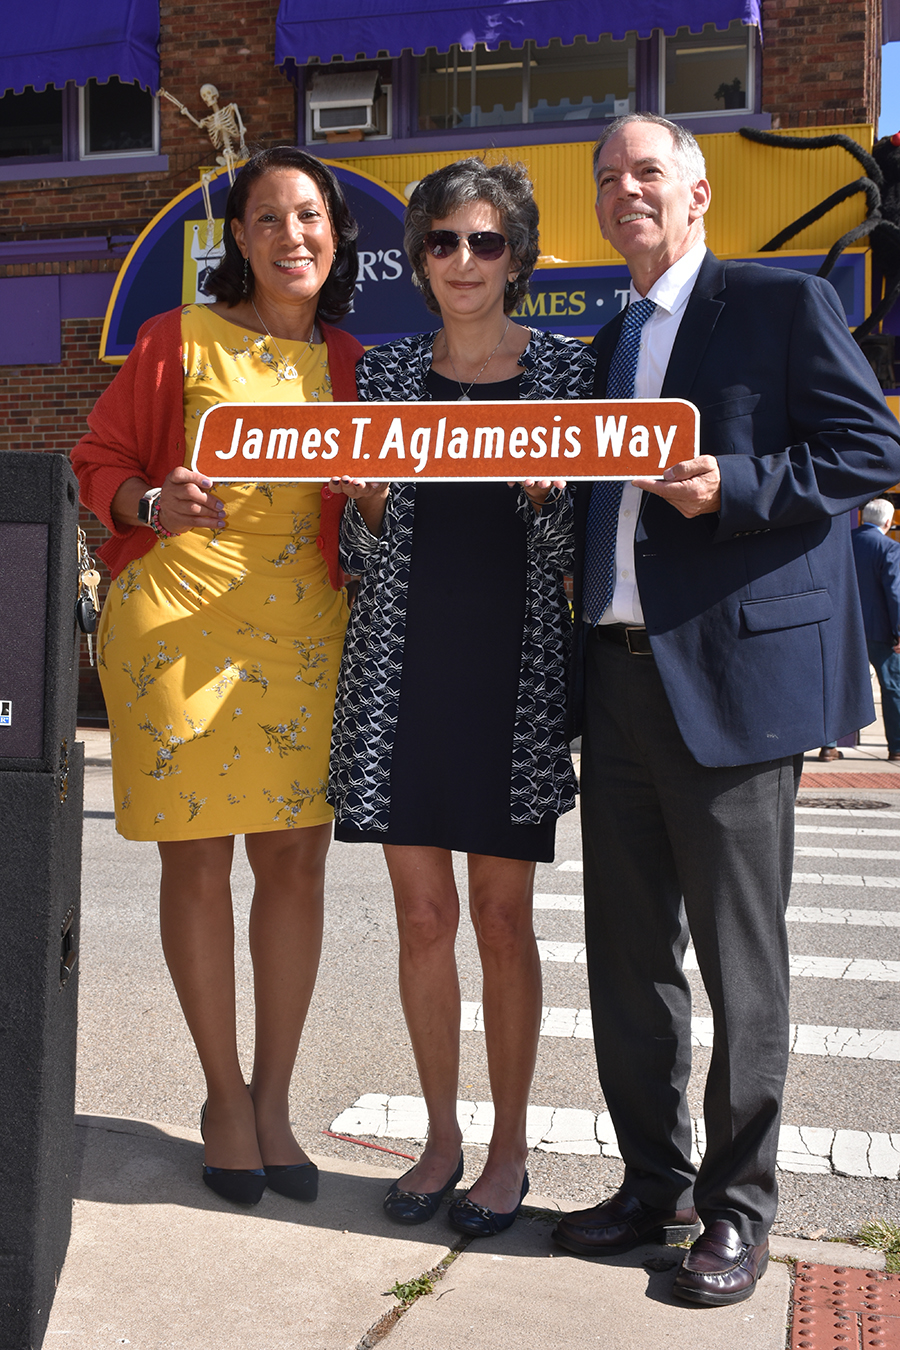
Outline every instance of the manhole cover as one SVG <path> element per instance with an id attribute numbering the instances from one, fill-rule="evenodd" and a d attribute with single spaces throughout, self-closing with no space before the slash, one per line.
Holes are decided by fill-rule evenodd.
<path id="1" fill-rule="evenodd" d="M 896 804 L 889 802 L 858 799 L 849 799 L 832 797 L 822 798 L 803 797 L 797 801 L 800 806 L 828 809 L 859 810 L 896 809 Z"/>

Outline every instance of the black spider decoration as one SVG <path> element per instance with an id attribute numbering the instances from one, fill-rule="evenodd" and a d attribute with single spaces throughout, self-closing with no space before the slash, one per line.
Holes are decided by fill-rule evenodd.
<path id="1" fill-rule="evenodd" d="M 747 139 L 762 144 L 798 150 L 814 150 L 838 146 L 857 159 L 864 171 L 861 177 L 845 185 L 796 220 L 763 245 L 759 252 L 776 251 L 801 231 L 821 218 L 850 196 L 862 192 L 866 198 L 866 218 L 834 242 L 817 274 L 826 278 L 844 249 L 868 237 L 874 261 L 885 280 L 883 297 L 853 333 L 860 345 L 884 319 L 900 296 L 900 133 L 879 139 L 870 155 L 848 136 L 838 133 L 816 137 L 804 138 L 741 127 L 740 134 Z"/>

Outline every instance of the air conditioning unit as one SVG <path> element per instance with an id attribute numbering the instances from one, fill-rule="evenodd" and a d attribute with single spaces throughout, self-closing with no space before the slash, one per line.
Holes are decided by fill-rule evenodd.
<path id="1" fill-rule="evenodd" d="M 386 134 L 384 114 L 385 96 L 377 69 L 351 72 L 331 73 L 315 73 L 308 96 L 308 105 L 312 118 L 313 136 L 322 137 L 330 133 L 356 131 L 366 134 Z"/>

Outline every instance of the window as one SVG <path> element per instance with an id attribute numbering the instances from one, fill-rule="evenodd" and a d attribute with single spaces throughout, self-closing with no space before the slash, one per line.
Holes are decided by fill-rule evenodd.
<path id="1" fill-rule="evenodd" d="M 418 61 L 418 130 L 425 131 L 494 126 L 599 120 L 635 109 L 636 38 L 631 36 L 619 42 L 608 38 L 590 43 L 579 37 L 570 47 L 554 40 L 544 49 L 530 42 L 520 49 L 503 42 L 495 52 L 480 45 L 470 52 L 455 47 L 444 54 L 432 49 Z"/>
<path id="2" fill-rule="evenodd" d="M 63 90 L 49 88 L 39 93 L 30 88 L 19 94 L 8 93 L 0 99 L 0 161 L 65 161 L 100 157 L 158 153 L 158 123 L 156 98 L 137 84 L 122 84 L 115 76 L 103 85 L 91 80 L 80 90 L 71 83 Z"/>
<path id="3" fill-rule="evenodd" d="M 63 90 L 50 89 L 38 94 L 29 88 L 19 95 L 7 94 L 0 100 L 0 158 L 22 157 L 32 159 L 42 157 L 60 160 L 63 156 Z"/>
<path id="4" fill-rule="evenodd" d="M 432 47 L 421 57 L 407 51 L 393 59 L 327 64 L 311 63 L 306 69 L 306 142 L 394 137 L 402 141 L 480 131 L 483 145 L 495 133 L 505 145 L 527 125 L 543 140 L 552 140 L 556 128 L 563 139 L 594 137 L 603 122 L 635 110 L 655 111 L 678 118 L 702 119 L 731 114 L 744 117 L 755 112 L 757 28 L 735 21 L 722 31 L 707 23 L 698 34 L 684 27 L 668 38 L 658 30 L 650 37 L 603 38 L 591 42 L 582 37 L 565 46 L 557 38 L 540 48 L 533 40 L 515 48 L 507 41 L 490 51 L 481 43 L 470 52 L 456 45 L 443 53 Z M 327 133 L 324 109 L 311 107 L 311 94 L 334 75 L 378 71 L 371 117 L 365 127 L 340 108 L 330 115 L 341 118 L 341 127 Z"/>
<path id="5" fill-rule="evenodd" d="M 753 65 L 755 30 L 735 20 L 726 31 L 718 32 L 713 24 L 706 24 L 700 34 L 692 34 L 688 28 L 679 29 L 674 36 L 662 39 L 660 66 L 660 111 L 666 114 L 691 114 L 737 110 L 752 110 L 755 79 Z"/>
<path id="6" fill-rule="evenodd" d="M 156 99 L 137 84 L 122 84 L 114 76 L 104 85 L 92 80 L 80 91 L 79 127 L 80 131 L 80 158 L 111 154 L 156 153 Z"/>

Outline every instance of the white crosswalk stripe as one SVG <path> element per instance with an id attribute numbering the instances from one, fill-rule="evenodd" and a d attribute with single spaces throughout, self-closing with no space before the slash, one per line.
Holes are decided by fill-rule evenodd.
<path id="1" fill-rule="evenodd" d="M 795 856 L 810 857 L 827 857 L 857 859 L 866 859 L 882 861 L 895 861 L 900 862 L 900 851 L 892 849 L 869 849 L 834 847 L 812 846 L 795 846 L 794 852 Z"/>
<path id="2" fill-rule="evenodd" d="M 791 905 L 786 912 L 786 918 L 788 922 L 835 925 L 900 928 L 900 911 L 862 910 L 797 906 Z"/>
<path id="3" fill-rule="evenodd" d="M 881 828 L 868 826 L 861 827 L 795 824 L 795 833 L 818 833 L 836 836 L 875 837 L 883 838 L 888 837 L 900 839 L 900 829 Z"/>
<path id="4" fill-rule="evenodd" d="M 814 924 L 900 928 L 900 911 L 842 909 L 791 905 L 786 912 L 787 922 Z M 539 910 L 584 911 L 584 894 L 562 894 L 542 893 L 534 895 L 534 909 Z"/>
<path id="5" fill-rule="evenodd" d="M 877 889 L 900 889 L 900 876 L 858 875 L 808 873 L 795 872 L 792 877 L 792 884 L 827 885 L 862 887 Z"/>
<path id="6" fill-rule="evenodd" d="M 900 961 L 872 960 L 857 958 L 809 956 L 791 954 L 790 959 L 790 974 L 792 978 L 807 977 L 815 978 L 861 980 L 881 982 L 900 982 Z M 581 964 L 586 964 L 586 949 L 584 943 L 556 942 L 539 939 L 537 944 L 541 961 Z M 684 970 L 699 970 L 696 956 L 692 948 L 688 948 L 684 962 Z"/>
<path id="7" fill-rule="evenodd" d="M 534 909 L 546 910 L 584 911 L 584 899 L 583 894 L 558 894 L 536 893 L 533 898 Z"/>
<path id="8" fill-rule="evenodd" d="M 778 1165 L 782 1171 L 896 1179 L 900 1176 L 900 1135 L 784 1124 L 780 1131 Z M 548 1153 L 620 1157 L 609 1113 L 570 1108 L 528 1106 L 526 1128 L 528 1147 Z M 427 1132 L 427 1113 L 423 1098 L 371 1093 L 361 1096 L 332 1122 L 330 1130 L 339 1134 L 424 1142 Z M 493 1126 L 493 1105 L 489 1102 L 459 1101 L 456 1108 L 465 1144 L 488 1144 Z M 695 1162 L 700 1160 L 706 1142 L 703 1119 L 693 1120 Z"/>
<path id="9" fill-rule="evenodd" d="M 838 957 L 805 956 L 791 954 L 790 959 L 790 978 L 802 977 L 857 980 L 881 982 L 900 982 L 900 961 L 878 960 Z M 695 956 L 693 965 L 685 964 L 685 968 L 698 969 Z"/>
<path id="10" fill-rule="evenodd" d="M 900 874 L 895 876 L 841 874 L 831 874 L 795 872 L 792 877 L 793 884 L 839 885 L 844 886 L 877 888 L 900 889 Z M 568 860 L 558 865 L 556 871 L 583 873 L 583 862 L 578 860 Z M 878 855 L 871 852 L 860 851 L 859 856 L 877 857 Z M 836 856 L 833 852 L 830 856 Z"/>
<path id="11" fill-rule="evenodd" d="M 900 1031 L 790 1024 L 790 1052 L 797 1054 L 900 1062 Z M 590 1009 L 543 1007 L 540 1036 L 574 1039 L 592 1039 L 593 1031 Z M 484 1032 L 482 1003 L 463 1001 L 461 1030 L 476 1032 Z M 711 1048 L 713 1040 L 713 1018 L 695 1016 L 692 1020 L 692 1045 Z"/>

